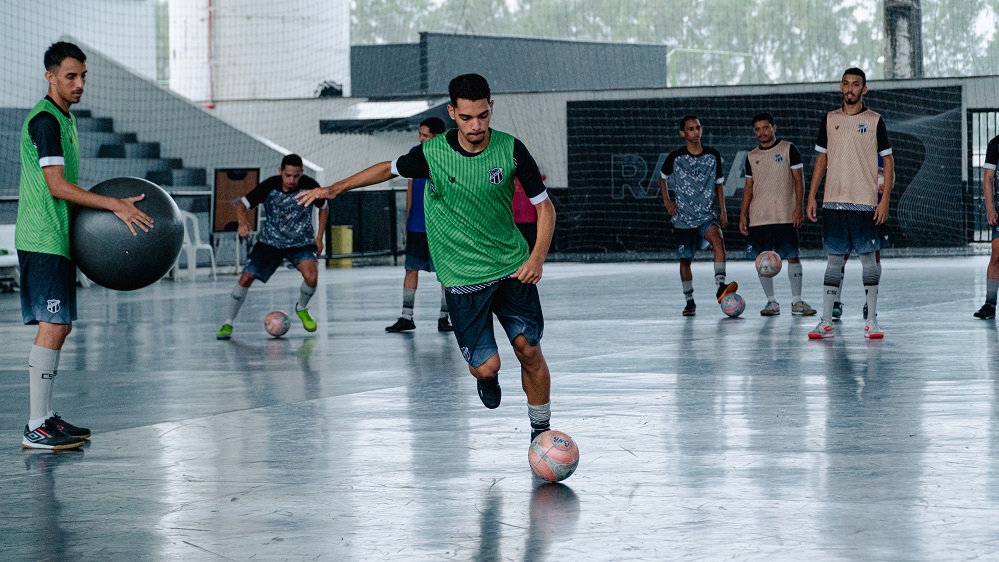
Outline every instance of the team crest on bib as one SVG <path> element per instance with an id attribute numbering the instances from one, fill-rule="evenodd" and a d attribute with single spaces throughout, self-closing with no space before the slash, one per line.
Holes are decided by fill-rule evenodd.
<path id="1" fill-rule="evenodd" d="M 867 131 L 867 125 L 863 123 L 858 123 L 857 128 L 857 132 L 862 135 L 866 133 Z"/>
<path id="2" fill-rule="evenodd" d="M 783 161 L 783 155 L 781 154 L 775 154 L 774 159 L 775 162 L 778 163 L 782 163 Z"/>
<path id="3" fill-rule="evenodd" d="M 489 170 L 488 174 L 488 178 L 489 182 L 495 185 L 501 184 L 504 178 L 503 169 L 497 167 Z"/>
<path id="4" fill-rule="evenodd" d="M 49 313 L 54 314 L 58 313 L 61 309 L 61 300 L 51 299 L 47 301 L 47 309 Z"/>

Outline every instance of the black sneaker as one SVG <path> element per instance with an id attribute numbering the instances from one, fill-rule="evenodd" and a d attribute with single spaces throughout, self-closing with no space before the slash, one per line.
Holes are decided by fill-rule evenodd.
<path id="1" fill-rule="evenodd" d="M 682 315 L 686 317 L 689 316 L 696 316 L 696 303 L 692 300 L 686 301 L 686 305 L 682 313 Z"/>
<path id="2" fill-rule="evenodd" d="M 88 439 L 91 435 L 91 430 L 87 428 L 79 427 L 73 425 L 63 420 L 57 413 L 45 421 L 57 427 L 61 431 L 72 437 L 83 439 Z"/>
<path id="3" fill-rule="evenodd" d="M 542 428 L 539 429 L 532 426 L 531 437 L 531 443 L 540 435 L 545 432 L 550 430 L 550 427 Z"/>
<path id="4" fill-rule="evenodd" d="M 437 328 L 439 332 L 453 332 L 454 328 L 449 321 L 448 317 L 441 317 L 438 321 Z"/>
<path id="5" fill-rule="evenodd" d="M 996 305 L 992 303 L 986 302 L 974 315 L 976 318 L 985 319 L 995 318 L 996 314 Z"/>
<path id="6" fill-rule="evenodd" d="M 498 380 L 498 376 L 486 381 L 477 380 L 477 387 L 479 398 L 486 407 L 490 409 L 495 409 L 501 404 L 501 389 Z"/>
<path id="7" fill-rule="evenodd" d="M 26 424 L 22 441 L 22 447 L 34 449 L 48 449 L 55 450 L 76 448 L 81 446 L 85 443 L 84 439 L 70 436 L 65 433 L 46 420 L 40 427 L 34 430 L 29 430 Z"/>
<path id="8" fill-rule="evenodd" d="M 412 330 L 415 330 L 415 324 L 413 320 L 400 317 L 394 324 L 385 328 L 385 332 L 395 333 Z"/>
<path id="9" fill-rule="evenodd" d="M 832 316 L 834 320 L 839 320 L 843 313 L 843 303 L 838 301 L 833 304 Z"/>
<path id="10" fill-rule="evenodd" d="M 737 282 L 726 283 L 728 284 L 723 283 L 718 286 L 717 295 L 717 299 L 720 304 L 723 297 L 728 294 L 735 293 L 738 288 Z"/>

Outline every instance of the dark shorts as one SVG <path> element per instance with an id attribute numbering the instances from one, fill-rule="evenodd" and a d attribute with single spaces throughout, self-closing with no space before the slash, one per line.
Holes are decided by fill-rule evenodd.
<path id="1" fill-rule="evenodd" d="M 537 285 L 523 283 L 516 279 L 506 278 L 477 292 L 469 294 L 455 294 L 445 291 L 455 335 L 460 349 L 466 361 L 473 367 L 480 366 L 498 352 L 494 333 L 493 314 L 500 321 L 511 343 L 518 335 L 523 334 L 531 345 L 539 345 L 543 334 L 544 322 Z"/>
<path id="2" fill-rule="evenodd" d="M 862 254 L 873 253 L 881 248 L 881 236 L 874 222 L 874 211 L 859 211 L 824 209 L 823 246 L 824 252 L 828 255 L 844 255 L 852 253 Z"/>
<path id="3" fill-rule="evenodd" d="M 287 260 L 292 266 L 297 267 L 302 261 L 317 261 L 317 247 L 313 244 L 298 247 L 286 248 L 278 248 L 261 242 L 257 242 L 247 258 L 247 262 L 244 271 L 250 273 L 255 278 L 265 283 L 281 264 L 283 260 Z"/>
<path id="4" fill-rule="evenodd" d="M 708 230 L 713 226 L 717 226 L 718 222 L 713 219 L 702 224 L 695 228 L 686 229 L 676 228 L 675 233 L 677 245 L 677 257 L 681 259 L 688 259 L 693 258 L 698 250 L 706 250 L 710 245 L 705 237 Z"/>
<path id="5" fill-rule="evenodd" d="M 18 250 L 18 258 L 21 278 L 20 283 L 22 316 L 24 324 L 35 324 L 42 322 L 57 324 L 70 324 L 77 319 L 76 288 L 76 265 L 64 256 Z"/>
<path id="6" fill-rule="evenodd" d="M 781 224 L 771 224 L 752 227 L 748 227 L 748 243 L 746 251 L 747 257 L 755 260 L 762 251 L 775 251 L 782 259 L 799 258 L 799 242 L 798 231 L 790 222 Z"/>
<path id="7" fill-rule="evenodd" d="M 430 255 L 426 232 L 407 231 L 405 262 L 405 269 L 409 271 L 423 271 L 434 272 L 432 261 Z"/>
<path id="8" fill-rule="evenodd" d="M 992 229 L 991 240 L 996 240 L 999 236 L 999 225 L 998 225 Z"/>

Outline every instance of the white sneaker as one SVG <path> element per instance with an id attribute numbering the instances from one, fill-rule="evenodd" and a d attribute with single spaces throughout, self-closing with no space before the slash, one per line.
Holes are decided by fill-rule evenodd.
<path id="1" fill-rule="evenodd" d="M 809 316 L 815 315 L 817 311 L 804 301 L 800 301 L 793 304 L 792 307 L 792 315 L 796 315 Z"/>
<path id="2" fill-rule="evenodd" d="M 868 319 L 865 326 L 865 337 L 871 339 L 883 339 L 885 333 L 880 328 L 875 317 L 872 319 Z"/>
<path id="3" fill-rule="evenodd" d="M 808 339 L 825 339 L 835 337 L 835 328 L 830 322 L 823 320 L 808 334 Z"/>
<path id="4" fill-rule="evenodd" d="M 760 311 L 761 316 L 775 316 L 780 314 L 780 307 L 778 302 L 774 301 L 768 301 L 767 305 Z"/>

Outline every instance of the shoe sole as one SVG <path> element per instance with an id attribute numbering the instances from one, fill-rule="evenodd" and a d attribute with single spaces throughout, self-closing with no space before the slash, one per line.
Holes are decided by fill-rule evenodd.
<path id="1" fill-rule="evenodd" d="M 778 316 L 781 312 L 772 312 L 766 313 L 762 311 L 761 310 L 760 315 L 766 317 Z"/>
<path id="2" fill-rule="evenodd" d="M 977 314 L 972 315 L 979 319 L 985 320 L 995 318 L 995 315 L 987 315 L 981 316 Z"/>
<path id="3" fill-rule="evenodd" d="M 808 339 L 830 339 L 834 337 L 834 334 L 830 334 L 826 335 L 809 333 L 808 335 Z"/>
<path id="4" fill-rule="evenodd" d="M 866 334 L 865 332 L 865 337 L 869 339 L 883 339 L 885 335 L 881 334 Z"/>
<path id="5" fill-rule="evenodd" d="M 722 300 L 726 295 L 737 292 L 738 286 L 737 282 L 732 282 L 728 284 L 728 285 L 721 295 L 720 294 L 717 298 L 718 303 L 720 304 Z"/>
<path id="6" fill-rule="evenodd" d="M 232 339 L 231 338 L 231 336 L 216 336 L 216 339 L 220 341 L 224 341 Z"/>
<path id="7" fill-rule="evenodd" d="M 684 317 L 691 317 L 696 316 L 696 313 L 694 312 L 683 312 L 682 315 Z"/>
<path id="8" fill-rule="evenodd" d="M 817 310 L 810 310 L 812 311 L 802 312 L 798 312 L 792 311 L 792 315 L 797 316 L 813 316 L 817 314 Z"/>
<path id="9" fill-rule="evenodd" d="M 76 448 L 83 446 L 86 442 L 82 438 L 79 442 L 62 445 L 57 445 L 53 446 L 27 442 L 22 441 L 22 448 L 27 449 L 50 450 L 62 450 Z"/>

